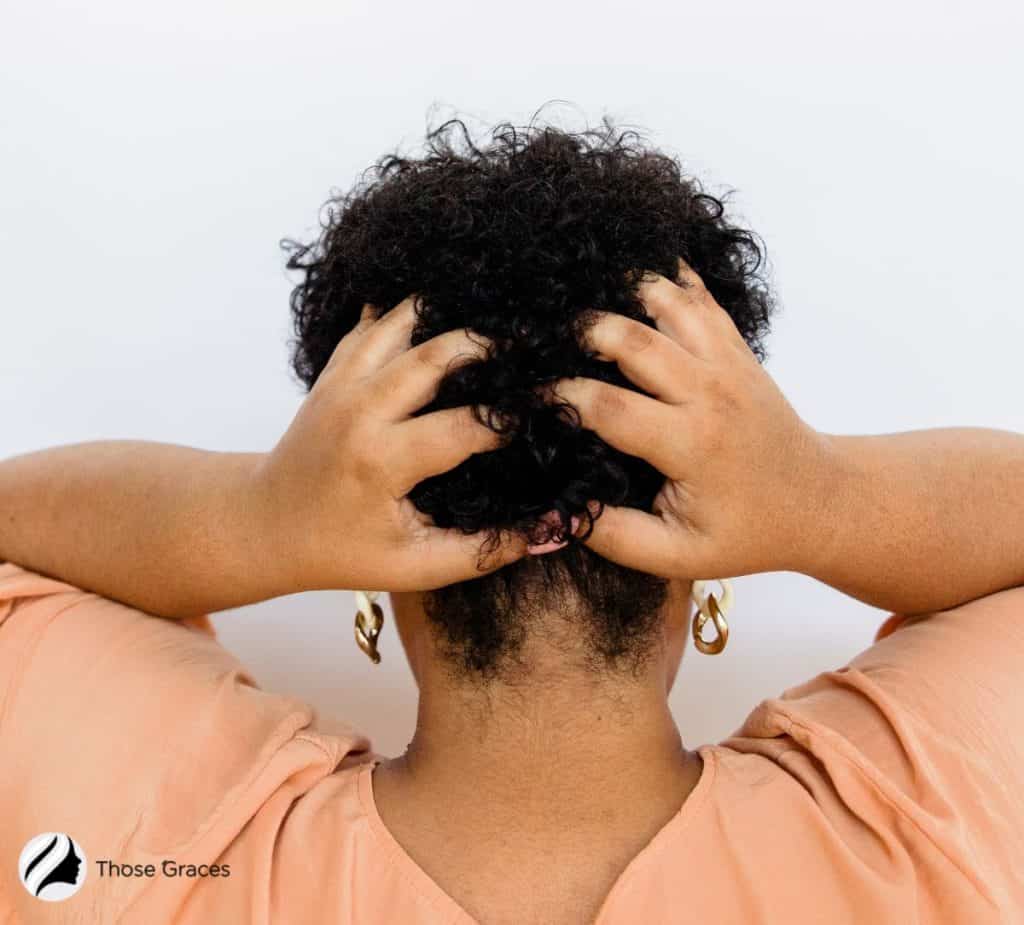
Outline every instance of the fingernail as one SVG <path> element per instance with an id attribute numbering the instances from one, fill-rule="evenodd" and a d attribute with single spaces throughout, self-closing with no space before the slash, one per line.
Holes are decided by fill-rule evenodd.
<path id="1" fill-rule="evenodd" d="M 528 554 L 537 555 L 547 553 L 562 548 L 567 545 L 568 540 L 564 539 L 553 539 L 546 542 L 532 544 L 527 547 Z M 559 530 L 561 524 L 561 519 L 556 510 L 550 510 L 539 518 L 539 524 L 547 527 L 551 530 Z"/>
<path id="2" fill-rule="evenodd" d="M 531 545 L 527 547 L 527 552 L 531 555 L 540 555 L 558 550 L 566 546 L 568 541 L 549 541 L 548 543 Z"/>

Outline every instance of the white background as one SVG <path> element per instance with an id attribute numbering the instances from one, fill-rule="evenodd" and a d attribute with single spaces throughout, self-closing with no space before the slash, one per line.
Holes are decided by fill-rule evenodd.
<path id="1" fill-rule="evenodd" d="M 1024 430 L 1020 360 L 1024 323 L 1018 282 L 1024 190 L 1021 179 L 1022 6 L 1011 2 L 822 4 L 809 2 L 631 3 L 407 4 L 287 2 L 34 2 L 5 6 L 0 23 L 0 312 L 0 457 L 60 443 L 106 438 L 152 439 L 223 450 L 268 450 L 283 432 L 303 397 L 287 368 L 288 291 L 278 239 L 308 236 L 331 188 L 347 188 L 365 166 L 395 146 L 414 153 L 427 125 L 459 114 L 480 130 L 506 118 L 520 124 L 548 100 L 547 118 L 573 130 L 606 114 L 640 129 L 718 192 L 735 187 L 734 212 L 765 237 L 781 307 L 771 339 L 769 368 L 804 418 L 827 432 L 871 433 L 964 423 Z M 801 575 L 777 574 L 739 578 L 729 648 L 716 659 L 689 650 L 671 701 L 688 747 L 726 736 L 760 699 L 842 663 L 866 646 L 883 615 Z M 366 730 L 383 753 L 400 753 L 413 729 L 416 690 L 389 620 L 382 637 L 383 663 L 375 669 L 354 646 L 352 594 L 340 591 L 293 596 L 216 616 L 219 633 L 266 687 L 290 691 Z"/>

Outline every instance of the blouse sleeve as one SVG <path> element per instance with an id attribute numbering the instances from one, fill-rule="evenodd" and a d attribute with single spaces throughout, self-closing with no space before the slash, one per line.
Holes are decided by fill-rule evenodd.
<path id="1" fill-rule="evenodd" d="M 1024 588 L 1012 588 L 939 613 L 908 618 L 893 614 L 880 626 L 873 644 L 839 669 L 825 672 L 761 704 L 737 735 L 785 735 L 794 743 L 836 764 L 830 771 L 834 780 L 843 767 L 851 768 L 869 782 L 873 798 L 887 806 L 951 862 L 991 903 L 1024 909 L 1024 641 Z"/>
<path id="2" fill-rule="evenodd" d="M 63 832 L 80 844 L 90 861 L 90 880 L 98 858 L 127 863 L 163 856 L 204 857 L 212 861 L 268 799 L 289 780 L 296 793 L 332 771 L 350 751 L 368 747 L 367 739 L 339 723 L 330 735 L 318 730 L 315 710 L 301 699 L 261 690 L 244 666 L 219 643 L 206 617 L 183 622 L 154 616 L 6 562 L 0 565 L 0 820 L 0 923 L 9 909 L 31 900 L 18 882 L 18 857 L 24 845 L 40 833 Z M 116 908 L 112 891 L 129 888 L 127 882 L 94 880 L 88 901 L 102 908 Z"/>

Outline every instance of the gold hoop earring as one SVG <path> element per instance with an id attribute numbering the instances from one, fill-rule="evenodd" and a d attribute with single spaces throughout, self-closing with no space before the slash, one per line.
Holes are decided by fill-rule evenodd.
<path id="1" fill-rule="evenodd" d="M 383 610 L 375 601 L 381 592 L 377 591 L 365 591 L 355 590 L 357 609 L 355 617 L 354 635 L 359 648 L 369 657 L 374 664 L 379 664 L 381 658 L 377 646 L 377 641 L 383 625 Z"/>
<path id="2" fill-rule="evenodd" d="M 716 579 L 722 588 L 721 599 L 716 598 L 713 593 L 708 593 L 706 597 L 702 596 L 707 580 L 694 581 L 691 590 L 691 598 L 696 604 L 698 609 L 694 616 L 692 630 L 695 646 L 704 654 L 718 654 L 723 651 L 728 640 L 729 630 L 725 615 L 731 608 L 734 599 L 734 595 L 731 583 L 724 579 Z M 702 638 L 702 630 L 709 620 L 713 621 L 718 635 L 709 643 Z"/>

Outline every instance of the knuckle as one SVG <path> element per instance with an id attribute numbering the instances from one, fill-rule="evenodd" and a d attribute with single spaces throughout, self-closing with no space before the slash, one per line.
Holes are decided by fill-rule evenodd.
<path id="1" fill-rule="evenodd" d="M 642 351 L 652 346 L 655 340 L 655 331 L 641 322 L 626 318 L 627 323 L 622 338 L 624 346 L 632 351 Z"/>
<path id="2" fill-rule="evenodd" d="M 352 447 L 349 454 L 352 476 L 357 482 L 364 485 L 371 484 L 376 481 L 379 467 L 379 461 L 369 444 L 364 441 L 359 441 Z"/>
<path id="3" fill-rule="evenodd" d="M 701 276 L 689 266 L 685 264 L 681 264 L 677 279 L 678 286 L 683 289 L 691 291 L 695 295 L 702 295 L 707 293 L 707 289 Z"/>
<path id="4" fill-rule="evenodd" d="M 420 345 L 414 352 L 417 359 L 424 366 L 436 368 L 443 368 L 450 358 L 450 339 L 447 334 L 439 338 L 435 338 Z"/>
<path id="5" fill-rule="evenodd" d="M 620 416 L 626 412 L 625 402 L 619 392 L 608 384 L 601 383 L 594 391 L 590 404 L 592 413 L 596 419 L 601 420 L 608 419 Z"/>

